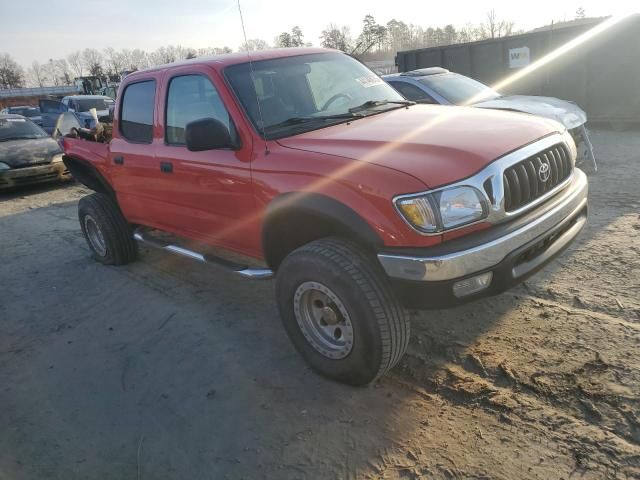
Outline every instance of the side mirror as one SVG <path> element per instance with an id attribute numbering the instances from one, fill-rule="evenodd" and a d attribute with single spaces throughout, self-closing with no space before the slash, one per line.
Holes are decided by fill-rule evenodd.
<path id="1" fill-rule="evenodd" d="M 229 130 L 223 123 L 216 119 L 212 118 L 203 118 L 205 119 L 196 120 L 187 124 L 185 130 L 185 137 L 186 145 L 189 151 L 201 151 L 226 148 L 235 148 L 236 146 L 232 140 Z"/>

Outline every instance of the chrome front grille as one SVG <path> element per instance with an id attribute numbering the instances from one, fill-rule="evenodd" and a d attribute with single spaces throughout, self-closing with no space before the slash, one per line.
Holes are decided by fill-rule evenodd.
<path id="1" fill-rule="evenodd" d="M 563 143 L 558 143 L 528 158 L 506 168 L 503 173 L 504 199 L 505 212 L 512 212 L 525 206 L 549 192 L 568 179 L 572 171 L 572 161 L 569 153 Z"/>

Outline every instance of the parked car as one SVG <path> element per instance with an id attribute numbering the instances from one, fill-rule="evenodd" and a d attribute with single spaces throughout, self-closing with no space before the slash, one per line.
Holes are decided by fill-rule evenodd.
<path id="1" fill-rule="evenodd" d="M 3 109 L 1 113 L 10 114 L 14 114 L 21 115 L 28 118 L 37 125 L 42 126 L 42 119 L 39 107 L 29 106 L 11 106 Z"/>
<path id="2" fill-rule="evenodd" d="M 105 144 L 72 136 L 64 136 L 65 163 L 77 179 L 96 192 L 79 200 L 79 223 L 95 259 L 107 265 L 123 265 L 137 258 L 136 241 L 209 264 L 251 280 L 275 277 L 276 297 L 284 328 L 295 347 L 314 370 L 333 379 L 359 385 L 373 381 L 396 364 L 408 346 L 410 326 L 406 307 L 441 308 L 496 294 L 522 281 L 545 265 L 573 241 L 587 220 L 587 178 L 575 165 L 576 149 L 573 139 L 559 123 L 539 117 L 492 110 L 460 107 L 452 118 L 450 107 L 414 104 L 405 99 L 359 61 L 333 50 L 309 48 L 269 50 L 243 53 L 180 62 L 133 73 L 123 80 L 113 121 L 113 138 Z"/>
<path id="3" fill-rule="evenodd" d="M 70 175 L 62 160 L 62 151 L 58 143 L 51 138 L 38 126 L 29 119 L 20 115 L 10 114 L 0 114 L 0 190 L 21 185 L 69 179 Z"/>
<path id="4" fill-rule="evenodd" d="M 43 128 L 49 135 L 53 134 L 56 123 L 60 114 L 68 111 L 74 113 L 82 127 L 91 128 L 95 127 L 95 121 L 90 112 L 92 108 L 96 109 L 98 118 L 102 116 L 108 116 L 110 111 L 114 104 L 114 100 L 108 96 L 100 95 L 77 95 L 63 97 L 62 100 L 50 99 L 43 99 L 39 101 L 39 104 L 42 115 Z"/>
<path id="5" fill-rule="evenodd" d="M 579 154 L 577 160 L 578 166 L 588 167 L 594 171 L 597 170 L 596 159 L 586 126 L 587 116 L 583 110 L 572 102 L 550 97 L 523 95 L 502 95 L 476 80 L 440 67 L 420 69 L 408 72 L 385 75 L 382 78 L 408 99 L 420 103 L 432 103 L 444 105 L 471 105 L 475 107 L 513 111 L 537 115 L 558 121 L 567 128 L 577 145 Z"/>

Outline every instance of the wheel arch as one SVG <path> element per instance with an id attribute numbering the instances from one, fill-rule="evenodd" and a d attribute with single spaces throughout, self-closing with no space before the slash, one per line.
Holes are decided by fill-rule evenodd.
<path id="1" fill-rule="evenodd" d="M 94 191 L 108 195 L 114 199 L 116 199 L 115 192 L 110 184 L 104 176 L 99 172 L 97 168 L 87 161 L 66 155 L 63 156 L 63 161 L 68 170 L 71 172 L 74 178 L 87 187 Z"/>
<path id="2" fill-rule="evenodd" d="M 350 239 L 370 250 L 383 244 L 382 239 L 369 224 L 354 210 L 340 201 L 322 194 L 302 192 L 293 192 L 279 195 L 268 205 L 262 231 L 262 245 L 264 257 L 268 267 L 275 271 L 288 253 L 305 244 L 323 237 L 340 236 Z"/>

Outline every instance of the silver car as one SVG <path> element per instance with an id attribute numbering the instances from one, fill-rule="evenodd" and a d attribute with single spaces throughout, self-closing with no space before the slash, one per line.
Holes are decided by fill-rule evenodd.
<path id="1" fill-rule="evenodd" d="M 551 97 L 523 95 L 503 95 L 476 80 L 440 67 L 420 69 L 408 72 L 385 75 L 381 77 L 406 98 L 419 103 L 450 105 L 467 105 L 475 107 L 522 112 L 556 120 L 565 126 L 572 136 L 578 148 L 577 164 L 582 168 L 589 167 L 595 172 L 597 168 L 595 156 L 586 126 L 587 115 L 580 107 L 571 102 Z"/>

